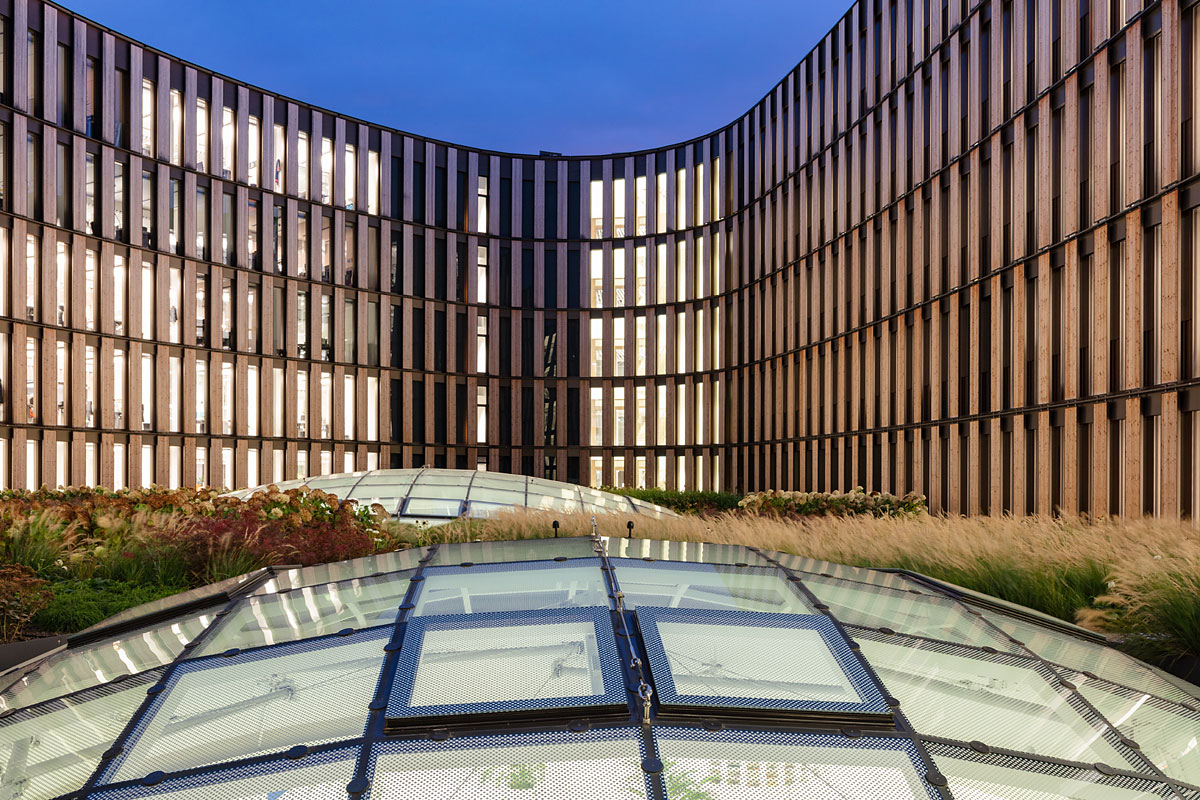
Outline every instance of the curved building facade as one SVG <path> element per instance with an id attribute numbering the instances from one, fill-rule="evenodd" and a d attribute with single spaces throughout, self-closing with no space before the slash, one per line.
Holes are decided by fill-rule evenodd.
<path id="1" fill-rule="evenodd" d="M 859 0 L 801 63 L 743 116 L 716 132 L 658 150 L 591 157 L 501 154 L 427 139 L 316 108 L 184 63 L 41 0 L 2 0 L 0 280 L 0 479 L 6 485 L 201 483 L 237 487 L 340 471 L 425 466 L 498 470 L 582 483 L 752 490 L 764 488 L 918 490 L 941 511 L 1191 515 L 1200 503 L 1200 349 L 1197 345 L 1200 129 L 1194 118 L 1198 71 L 1196 7 L 1180 0 Z"/>

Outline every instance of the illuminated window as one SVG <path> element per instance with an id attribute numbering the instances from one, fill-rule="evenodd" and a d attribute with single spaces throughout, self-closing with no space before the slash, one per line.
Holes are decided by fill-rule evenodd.
<path id="1" fill-rule="evenodd" d="M 613 252 L 613 305 L 619 308 L 626 305 L 625 282 L 626 273 L 625 260 L 625 251 L 623 247 L 617 247 Z"/>
<path id="2" fill-rule="evenodd" d="M 655 303 L 666 303 L 667 269 L 667 251 L 666 244 L 659 243 L 656 247 L 656 261 L 655 266 L 656 276 L 656 288 Z"/>
<path id="3" fill-rule="evenodd" d="M 248 141 L 247 145 L 248 161 L 248 173 L 247 180 L 250 186 L 258 186 L 260 181 L 261 142 L 260 119 L 251 115 L 248 119 Z"/>
<path id="4" fill-rule="evenodd" d="M 613 392 L 613 445 L 618 447 L 624 446 L 625 442 L 624 432 L 625 428 L 625 400 L 623 387 L 614 387 Z"/>
<path id="5" fill-rule="evenodd" d="M 319 202 L 327 204 L 331 202 L 331 197 L 333 170 L 333 141 L 323 137 L 321 141 L 321 149 L 320 172 L 321 176 L 320 195 Z"/>
<path id="6" fill-rule="evenodd" d="M 367 213 L 378 216 L 380 205 L 380 186 L 381 176 L 380 153 L 373 151 L 368 151 L 368 184 L 367 188 L 368 200 Z"/>
<path id="7" fill-rule="evenodd" d="M 183 136 L 183 96 L 181 91 L 174 89 L 169 92 L 170 112 L 170 150 L 169 159 L 171 163 L 178 166 L 182 164 Z"/>
<path id="8" fill-rule="evenodd" d="M 182 292 L 182 271 L 180 267 L 173 266 L 169 267 L 169 280 L 168 339 L 173 343 L 181 343 L 181 330 L 180 315 Z"/>
<path id="9" fill-rule="evenodd" d="M 600 308 L 604 306 L 604 285 L 603 250 L 597 247 L 590 252 L 590 263 L 591 307 Z"/>
<path id="10" fill-rule="evenodd" d="M 201 171 L 208 171 L 208 156 L 209 122 L 207 101 L 197 98 L 196 111 L 196 156 L 197 168 Z"/>
<path id="11" fill-rule="evenodd" d="M 141 273 L 141 338 L 149 340 L 155 338 L 154 334 L 155 300 L 157 296 L 157 291 L 155 279 L 155 270 L 152 264 L 148 262 L 143 262 Z"/>
<path id="12" fill-rule="evenodd" d="M 665 384 L 657 384 L 656 389 L 656 444 L 661 446 L 667 444 L 667 388 Z M 664 464 L 659 473 L 660 477 L 663 475 Z"/>
<path id="13" fill-rule="evenodd" d="M 97 252 L 91 248 L 85 250 L 84 301 L 84 312 L 85 328 L 90 331 L 96 331 L 96 294 L 98 289 L 97 272 Z M 0 242 L 1 246 L 8 242 Z"/>
<path id="14" fill-rule="evenodd" d="M 303 368 L 297 371 L 296 388 L 296 412 L 297 416 L 296 435 L 301 438 L 306 438 L 308 434 L 307 426 L 308 414 L 308 373 Z M 301 478 L 305 472 L 301 467 Z M 299 467 L 299 453 L 298 455 L 298 469 Z"/>
<path id="15" fill-rule="evenodd" d="M 656 371 L 659 375 L 666 373 L 667 369 L 666 327 L 666 315 L 661 313 L 656 315 Z"/>
<path id="16" fill-rule="evenodd" d="M 285 177 L 287 150 L 286 129 L 283 125 L 275 123 L 273 127 L 273 153 L 272 176 L 272 184 L 274 192 L 284 192 Z"/>
<path id="17" fill-rule="evenodd" d="M 625 190 L 625 181 L 622 177 L 613 180 L 613 206 L 614 210 L 613 237 L 624 237 L 626 234 L 625 223 L 625 207 L 626 203 Z"/>
<path id="18" fill-rule="evenodd" d="M 84 352 L 85 363 L 84 372 L 84 426 L 89 427 L 96 427 L 95 413 L 96 409 L 97 376 L 96 371 L 97 348 L 95 346 L 87 345 Z M 94 481 L 89 481 L 89 485 L 94 485 Z"/>
<path id="19" fill-rule="evenodd" d="M 642 376 L 646 375 L 647 363 L 647 328 L 645 316 L 639 316 L 635 318 L 635 375 Z"/>
<path id="20" fill-rule="evenodd" d="M 664 233 L 667 229 L 667 177 L 666 173 L 656 173 L 656 233 Z"/>
<path id="21" fill-rule="evenodd" d="M 224 178 L 231 179 L 236 166 L 235 156 L 236 152 L 236 117 L 233 109 L 223 106 L 222 113 L 222 152 L 221 173 Z"/>
<path id="22" fill-rule="evenodd" d="M 346 208 L 352 209 L 356 208 L 357 166 L 356 149 L 354 145 L 346 144 L 345 149 L 344 180 L 344 204 Z"/>
<path id="23" fill-rule="evenodd" d="M 603 320 L 599 317 L 590 319 L 589 323 L 590 337 L 590 363 L 592 376 L 599 376 L 603 374 Z"/>
<path id="24" fill-rule="evenodd" d="M 613 375 L 618 376 L 625 376 L 625 322 L 623 318 L 618 318 L 613 321 L 614 338 L 613 357 Z"/>
<path id="25" fill-rule="evenodd" d="M 234 385 L 234 365 L 230 362 L 226 361 L 221 364 L 221 431 L 225 436 L 234 434 L 233 409 L 235 392 Z"/>
<path id="26" fill-rule="evenodd" d="M 320 374 L 320 437 L 326 439 L 331 438 L 332 430 L 332 373 L 323 370 Z"/>
<path id="27" fill-rule="evenodd" d="M 207 397 L 208 393 L 207 376 L 207 363 L 202 356 L 197 356 L 195 364 L 195 407 L 194 414 L 195 432 L 203 434 L 207 432 Z"/>
<path id="28" fill-rule="evenodd" d="M 487 373 L 487 352 L 488 344 L 487 340 L 488 328 L 487 316 L 480 315 L 476 317 L 476 371 L 481 374 Z"/>
<path id="29" fill-rule="evenodd" d="M 95 234 L 96 205 L 96 158 L 94 154 L 88 152 L 85 156 L 85 201 L 84 228 L 85 232 Z"/>
<path id="30" fill-rule="evenodd" d="M 207 247 L 209 226 L 208 222 L 209 216 L 207 187 L 197 187 L 195 207 L 196 217 L 196 256 L 201 259 L 207 259 L 209 256 Z"/>
<path id="31" fill-rule="evenodd" d="M 635 249 L 635 304 L 639 306 L 647 305 L 649 301 L 648 296 L 646 250 L 646 246 L 640 246 Z"/>
<path id="32" fill-rule="evenodd" d="M 350 440 L 355 438 L 356 407 L 355 402 L 355 377 L 347 373 L 343 378 L 343 413 L 344 427 L 343 434 L 345 439 Z"/>
<path id="33" fill-rule="evenodd" d="M 66 343 L 59 340 L 56 344 L 56 425 L 67 425 L 67 412 L 69 400 L 68 393 L 69 360 Z"/>
<path id="34" fill-rule="evenodd" d="M 645 386 L 637 386 L 635 390 L 635 445 L 641 447 L 647 444 L 646 432 L 647 428 L 647 390 Z"/>
<path id="35" fill-rule="evenodd" d="M 308 199 L 309 195 L 310 177 L 310 158 L 309 135 L 301 130 L 298 134 L 298 150 L 297 154 L 298 176 L 298 194 L 301 199 Z"/>
<path id="36" fill-rule="evenodd" d="M 155 83 L 148 79 L 143 79 L 142 88 L 141 151 L 143 155 L 153 158 L 155 154 L 155 136 L 156 130 L 155 119 Z"/>
<path id="37" fill-rule="evenodd" d="M 154 371 L 153 356 L 144 353 L 141 358 L 141 391 L 140 418 L 142 430 L 152 430 L 153 426 L 154 396 Z"/>
<path id="38" fill-rule="evenodd" d="M 70 305 L 70 294 L 69 290 L 70 256 L 68 245 L 65 241 L 59 241 L 56 245 L 56 285 L 55 302 L 56 308 L 55 323 L 59 326 L 66 326 L 68 322 L 67 316 Z"/>
<path id="39" fill-rule="evenodd" d="M 23 421 L 33 423 L 40 421 L 40 409 L 38 405 L 38 383 L 41 365 L 38 353 L 38 345 L 36 340 L 32 338 L 26 338 L 26 408 Z"/>
<path id="40" fill-rule="evenodd" d="M 591 180 L 590 186 L 591 238 L 596 239 L 603 237 L 603 181 L 599 180 Z"/>
<path id="41" fill-rule="evenodd" d="M 181 358 L 177 356 L 170 356 L 168 363 L 168 379 L 169 383 L 168 400 L 168 424 L 170 432 L 181 432 L 181 401 L 182 393 Z"/>
<path id="42" fill-rule="evenodd" d="M 113 279 L 113 311 L 114 333 L 118 335 L 124 335 L 125 331 L 124 327 L 126 307 L 127 274 L 124 257 L 118 254 L 113 257 L 112 275 Z"/>
<path id="43" fill-rule="evenodd" d="M 603 391 L 601 387 L 595 386 L 590 388 L 590 434 L 589 441 L 592 446 L 603 446 L 603 424 L 604 414 Z"/>
<path id="44" fill-rule="evenodd" d="M 484 304 L 488 302 L 488 250 L 486 246 L 477 246 L 476 294 L 476 303 Z"/>
<path id="45" fill-rule="evenodd" d="M 485 176 L 478 176 L 477 203 L 477 231 L 481 233 L 486 233 L 487 231 L 489 201 L 488 192 L 488 178 Z"/>
<path id="46" fill-rule="evenodd" d="M 308 273 L 309 257 L 308 245 L 309 221 L 307 212 L 303 210 L 298 210 L 297 239 L 297 275 L 300 277 L 307 277 Z"/>
<path id="47" fill-rule="evenodd" d="M 26 319 L 30 321 L 37 321 L 39 317 L 39 310 L 40 264 L 41 266 L 40 252 L 41 244 L 40 235 L 33 233 L 28 233 L 26 239 L 27 243 L 26 252 Z"/>
<path id="48" fill-rule="evenodd" d="M 646 235 L 647 215 L 647 177 L 643 175 L 635 178 L 635 204 L 636 226 L 636 235 Z"/>
<path id="49" fill-rule="evenodd" d="M 476 442 L 480 444 L 486 443 L 487 439 L 487 387 L 483 385 L 478 385 L 476 393 L 476 413 L 475 417 L 476 435 Z"/>

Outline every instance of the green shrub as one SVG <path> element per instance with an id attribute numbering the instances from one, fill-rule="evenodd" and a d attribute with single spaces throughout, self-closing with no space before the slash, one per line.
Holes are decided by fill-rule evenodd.
<path id="1" fill-rule="evenodd" d="M 771 490 L 749 494 L 739 502 L 739 507 L 747 511 L 774 516 L 789 517 L 866 515 L 880 517 L 926 513 L 925 496 L 910 493 L 900 497 L 887 493 L 874 492 L 866 493 L 861 486 L 849 492 L 802 492 Z"/>
<path id="2" fill-rule="evenodd" d="M 187 588 L 180 585 L 142 584 L 98 578 L 54 581 L 49 587 L 52 595 L 46 607 L 33 616 L 33 624 L 45 633 L 72 633 L 85 629 L 129 608 L 183 591 Z"/>
<path id="3" fill-rule="evenodd" d="M 712 514 L 737 509 L 742 498 L 741 494 L 730 492 L 700 491 L 671 491 L 654 488 L 643 489 L 602 487 L 602 491 L 631 497 L 667 508 L 678 513 L 701 514 Z"/>

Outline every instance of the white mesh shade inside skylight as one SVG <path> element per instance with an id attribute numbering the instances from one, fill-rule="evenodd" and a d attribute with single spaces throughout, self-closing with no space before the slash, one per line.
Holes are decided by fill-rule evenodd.
<path id="1" fill-rule="evenodd" d="M 388 717 L 434 716 L 582 706 L 610 706 L 624 701 L 612 629 L 607 609 L 587 608 L 545 612 L 511 612 L 416 618 L 407 623 L 401 656 L 388 707 Z"/>
<path id="2" fill-rule="evenodd" d="M 939 800 L 926 782 L 914 746 L 905 740 L 865 737 L 850 740 L 843 736 L 732 731 L 708 732 L 702 730 L 664 727 L 655 730 L 668 800 L 830 800 Z"/>
<path id="3" fill-rule="evenodd" d="M 377 684 L 388 634 L 368 631 L 349 636 L 283 645 L 273 649 L 253 651 L 228 658 L 217 656 L 184 664 L 168 680 L 113 770 L 109 782 L 139 778 L 155 771 L 169 772 L 266 753 L 283 751 L 295 745 L 313 745 L 362 735 L 367 716 L 367 707 Z"/>

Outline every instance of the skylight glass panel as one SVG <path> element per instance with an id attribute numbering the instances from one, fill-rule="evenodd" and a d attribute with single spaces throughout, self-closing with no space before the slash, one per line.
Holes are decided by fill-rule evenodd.
<path id="1" fill-rule="evenodd" d="M 837 713 L 890 714 L 886 701 L 829 617 L 818 615 L 788 615 L 653 608 L 642 607 L 637 613 L 660 702 L 664 705 L 737 709 L 748 708 Z"/>
<path id="2" fill-rule="evenodd" d="M 244 649 L 321 636 L 347 628 L 360 629 L 389 624 L 395 621 L 399 607 L 410 585 L 411 570 L 382 576 L 299 588 L 272 595 L 254 596 L 241 600 L 229 614 L 223 616 L 219 624 L 198 649 L 197 655 L 216 654 L 234 647 Z"/>
<path id="3" fill-rule="evenodd" d="M 608 609 L 590 608 L 543 612 L 503 612 L 434 617 L 416 617 L 407 623 L 400 658 L 387 711 L 389 718 L 434 717 L 539 709 L 622 706 L 626 701 Z"/>
<path id="4" fill-rule="evenodd" d="M 622 559 L 612 559 L 615 574 L 627 608 L 650 606 L 786 613 L 811 613 L 810 605 L 784 574 L 773 568 L 738 567 L 721 565 L 634 561 Z"/>
<path id="5" fill-rule="evenodd" d="M 900 710 L 918 732 L 964 741 L 980 741 L 989 746 L 1088 763 L 1099 762 L 1126 769 L 1133 765 L 1130 752 L 1116 744 L 1117 735 L 1065 686 L 1051 684 L 1055 680 L 1039 662 L 1003 654 L 991 654 L 895 636 L 888 637 L 855 631 L 862 652 L 892 696 L 900 700 Z"/>
<path id="6" fill-rule="evenodd" d="M 390 628 L 327 638 L 184 662 L 169 676 L 132 733 L 123 752 L 106 773 L 107 783 L 139 778 L 156 771 L 170 772 L 262 754 L 285 751 L 296 745 L 310 746 L 360 736 L 365 726 L 370 701 L 376 689 Z"/>
<path id="7" fill-rule="evenodd" d="M 485 612 L 594 607 L 608 608 L 608 590 L 598 559 L 575 559 L 561 562 L 556 561 L 490 565 L 431 567 L 425 571 L 413 614 L 419 616 L 461 614 Z"/>

